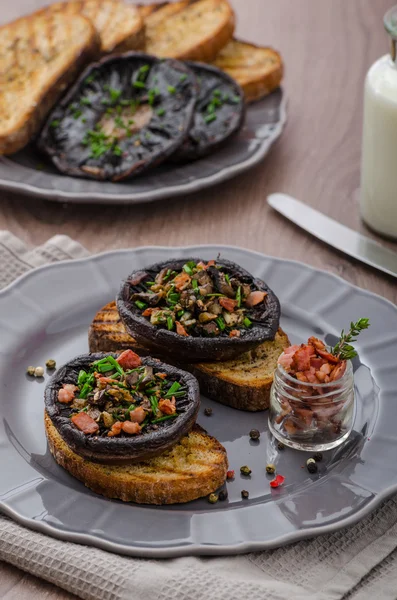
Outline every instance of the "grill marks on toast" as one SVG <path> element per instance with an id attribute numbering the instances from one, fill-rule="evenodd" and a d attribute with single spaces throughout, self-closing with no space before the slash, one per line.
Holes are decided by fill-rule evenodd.
<path id="1" fill-rule="evenodd" d="M 158 19 L 158 24 L 148 28 L 147 34 L 146 47 L 147 52 L 162 57 L 170 57 L 185 60 L 189 59 L 207 62 L 213 60 L 220 50 L 232 37 L 235 25 L 234 14 L 227 0 L 197 0 L 168 18 L 159 18 L 155 11 L 151 19 Z M 161 16 L 161 11 L 166 9 L 159 9 Z"/>
<path id="2" fill-rule="evenodd" d="M 272 92 L 280 85 L 283 74 L 283 64 L 280 54 L 271 48 L 261 47 L 234 39 L 227 44 L 220 52 L 214 61 L 213 64 L 227 73 L 237 81 L 244 90 L 247 101 L 251 101 L 256 100 Z"/>
<path id="3" fill-rule="evenodd" d="M 44 11 L 20 19 L 0 28 L 0 83 L 2 91 L 0 98 L 0 154 L 10 154 L 22 148 L 40 128 L 47 114 L 65 89 L 86 65 L 97 55 L 99 48 L 97 34 L 89 21 L 81 15 L 68 15 L 52 14 Z"/>
<path id="4" fill-rule="evenodd" d="M 118 0 L 72 0 L 69 2 L 60 2 L 45 8 L 44 11 L 59 12 L 63 14 L 81 14 L 90 20 L 101 38 L 101 53 L 107 53 L 114 51 L 123 51 L 132 50 L 143 47 L 144 43 L 144 27 L 140 12 L 135 6 L 127 4 Z"/>
<path id="5" fill-rule="evenodd" d="M 126 331 L 118 313 L 115 302 L 111 302 L 102 308 L 95 316 L 89 330 L 89 346 L 90 352 L 105 352 L 114 351 L 131 348 L 137 348 L 141 349 L 138 344 Z"/>

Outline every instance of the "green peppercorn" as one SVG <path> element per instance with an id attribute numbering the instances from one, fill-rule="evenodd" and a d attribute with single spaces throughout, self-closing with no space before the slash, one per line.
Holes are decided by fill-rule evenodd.
<path id="1" fill-rule="evenodd" d="M 46 367 L 51 370 L 55 369 L 56 367 L 56 361 L 52 359 L 48 359 L 46 363 Z"/>
<path id="2" fill-rule="evenodd" d="M 225 501 L 228 497 L 228 491 L 225 489 L 224 489 L 219 492 L 219 500 L 221 501 Z"/>
<path id="3" fill-rule="evenodd" d="M 285 447 L 283 443 L 279 441 L 277 444 L 277 446 L 278 450 L 282 451 L 283 449 L 284 451 Z"/>
<path id="4" fill-rule="evenodd" d="M 251 429 L 250 433 L 249 434 L 251 439 L 256 441 L 257 440 L 260 438 L 260 432 L 256 429 Z"/>
<path id="5" fill-rule="evenodd" d="M 317 462 L 321 462 L 323 459 L 323 454 L 320 452 L 313 454 L 313 459 Z"/>
<path id="6" fill-rule="evenodd" d="M 26 373 L 30 376 L 34 376 L 35 374 L 35 367 L 32 366 L 28 366 Z"/>
<path id="7" fill-rule="evenodd" d="M 306 466 L 309 473 L 313 474 L 317 472 L 318 468 L 316 462 L 313 458 L 309 458 L 306 462 Z"/>
<path id="8" fill-rule="evenodd" d="M 211 493 L 208 497 L 208 502 L 214 504 L 218 502 L 218 494 L 214 493 Z"/>
<path id="9" fill-rule="evenodd" d="M 252 473 L 252 471 L 249 467 L 245 465 L 245 466 L 240 467 L 240 470 L 241 474 L 248 476 Z"/>
<path id="10" fill-rule="evenodd" d="M 205 408 L 204 411 L 204 415 L 209 416 L 211 416 L 213 411 L 212 412 L 212 408 Z"/>
<path id="11" fill-rule="evenodd" d="M 274 464 L 270 463 L 266 465 L 266 472 L 269 474 L 274 474 L 276 471 L 276 466 Z"/>
<path id="12" fill-rule="evenodd" d="M 244 499 L 248 499 L 249 497 L 249 492 L 246 490 L 242 490 L 241 493 L 242 498 Z"/>

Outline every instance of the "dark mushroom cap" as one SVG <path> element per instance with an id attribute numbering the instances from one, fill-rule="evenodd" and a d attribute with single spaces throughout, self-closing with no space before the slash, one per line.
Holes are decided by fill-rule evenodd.
<path id="1" fill-rule="evenodd" d="M 222 361 L 232 359 L 254 348 L 267 340 L 273 340 L 278 329 L 281 311 L 279 301 L 275 294 L 262 280 L 255 278 L 247 271 L 233 262 L 223 259 L 217 259 L 215 264 L 224 266 L 223 271 L 231 277 L 237 277 L 241 282 L 253 285 L 255 289 L 267 292 L 265 307 L 248 309 L 247 314 L 253 324 L 249 329 L 241 330 L 241 337 L 235 337 L 231 338 L 225 334 L 212 337 L 204 337 L 199 335 L 186 337 L 151 324 L 149 320 L 142 316 L 142 312 L 131 299 L 131 292 L 133 288 L 130 281 L 139 280 L 153 280 L 157 274 L 164 268 L 181 272 L 182 267 L 186 262 L 193 261 L 197 263 L 204 260 L 200 258 L 194 258 L 173 259 L 147 267 L 134 272 L 123 282 L 117 298 L 117 307 L 121 318 L 127 330 L 136 340 L 160 355 L 169 355 L 181 362 L 190 363 L 205 361 Z"/>
<path id="2" fill-rule="evenodd" d="M 174 60 L 162 60 L 146 54 L 130 52 L 122 55 L 113 55 L 89 66 L 51 114 L 41 133 L 38 144 L 40 149 L 47 153 L 58 170 L 70 175 L 104 180 L 119 181 L 134 176 L 163 161 L 183 142 L 191 125 L 197 93 L 197 87 L 194 74 L 184 63 Z"/>
<path id="3" fill-rule="evenodd" d="M 235 134 L 240 130 L 244 122 L 245 113 L 244 92 L 234 79 L 216 67 L 196 62 L 187 61 L 186 63 L 196 75 L 199 91 L 194 113 L 194 120 L 188 136 L 172 157 L 173 161 L 193 160 L 205 156 L 220 147 Z"/>
<path id="4" fill-rule="evenodd" d="M 187 386 L 187 398 L 176 398 L 177 411 L 181 413 L 177 418 L 164 421 L 158 424 L 157 430 L 135 436 L 123 437 L 111 437 L 85 434 L 74 426 L 70 419 L 71 409 L 57 401 L 58 392 L 64 383 L 76 384 L 80 369 L 87 369 L 92 362 L 110 355 L 115 358 L 119 355 L 111 353 L 82 354 L 60 368 L 50 380 L 45 389 L 45 404 L 46 410 L 54 425 L 66 443 L 78 454 L 94 462 L 109 464 L 126 464 L 144 460 L 162 453 L 174 445 L 185 435 L 189 432 L 195 423 L 200 403 L 200 396 L 198 382 L 192 375 L 174 367 L 149 357 L 142 358 L 142 365 L 153 366 L 154 372 L 165 372 L 170 378 Z"/>

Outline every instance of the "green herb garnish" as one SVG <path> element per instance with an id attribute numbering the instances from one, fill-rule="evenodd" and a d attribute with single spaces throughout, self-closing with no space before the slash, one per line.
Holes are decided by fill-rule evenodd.
<path id="1" fill-rule="evenodd" d="M 111 103 L 114 104 L 120 97 L 122 92 L 120 91 L 122 90 L 117 90 L 113 88 L 109 88 L 109 92 Z"/>
<path id="2" fill-rule="evenodd" d="M 169 415 L 156 419 L 152 421 L 152 424 L 154 424 L 170 419 L 180 416 L 176 413 Z"/>
<path id="3" fill-rule="evenodd" d="M 187 79 L 188 75 L 186 74 L 182 74 L 179 79 L 182 83 L 183 82 Z"/>
<path id="4" fill-rule="evenodd" d="M 241 299 L 242 301 L 241 294 L 241 286 L 239 286 L 236 293 L 236 298 L 235 298 L 237 302 L 238 307 L 241 307 Z"/>
<path id="5" fill-rule="evenodd" d="M 248 328 L 252 325 L 252 321 L 247 317 L 245 317 L 243 321 L 244 326 L 247 328 Z"/>
<path id="6" fill-rule="evenodd" d="M 167 326 L 168 330 L 172 330 L 173 329 L 173 325 L 174 325 L 172 317 L 168 316 L 170 317 L 167 317 Z"/>
<path id="7" fill-rule="evenodd" d="M 90 99 L 88 98 L 82 98 L 80 101 L 81 104 L 87 106 L 91 106 L 91 104 L 92 104 Z"/>
<path id="8" fill-rule="evenodd" d="M 51 120 L 50 127 L 53 128 L 57 128 L 59 126 L 60 122 L 60 120 L 56 119 L 52 121 Z"/>
<path id="9" fill-rule="evenodd" d="M 213 113 L 211 114 L 210 114 L 205 117 L 204 118 L 204 122 L 208 124 L 213 121 L 217 119 L 217 116 Z"/>
<path id="10" fill-rule="evenodd" d="M 181 386 L 181 384 L 180 383 L 175 381 L 171 386 L 168 391 L 164 396 L 164 398 L 169 398 L 173 396 L 179 389 Z"/>
<path id="11" fill-rule="evenodd" d="M 146 87 L 145 83 L 142 82 L 138 80 L 137 80 L 132 83 L 133 87 L 139 89 L 145 89 Z"/>
<path id="12" fill-rule="evenodd" d="M 174 86 L 169 85 L 168 84 L 167 89 L 170 94 L 175 94 L 177 90 L 176 89 Z"/>
<path id="13" fill-rule="evenodd" d="M 161 109 L 158 109 L 156 114 L 159 116 L 164 116 L 166 112 L 164 108 L 159 108 Z"/>
<path id="14" fill-rule="evenodd" d="M 355 349 L 351 344 L 357 341 L 357 337 L 361 331 L 367 329 L 370 325 L 368 318 L 361 318 L 355 323 L 351 322 L 349 331 L 346 333 L 342 330 L 340 338 L 336 345 L 331 349 L 331 353 L 336 356 L 341 360 L 350 360 L 357 356 L 357 353 Z"/>
<path id="15" fill-rule="evenodd" d="M 139 300 L 138 299 L 135 303 L 138 308 L 142 310 L 143 310 L 147 308 L 147 304 Z"/>
<path id="16" fill-rule="evenodd" d="M 91 83 L 95 80 L 95 74 L 92 74 L 86 78 L 84 83 L 86 84 L 90 84 Z"/>
<path id="17" fill-rule="evenodd" d="M 223 317 L 220 316 L 215 320 L 220 330 L 223 331 L 226 327 L 225 321 L 224 321 Z"/>

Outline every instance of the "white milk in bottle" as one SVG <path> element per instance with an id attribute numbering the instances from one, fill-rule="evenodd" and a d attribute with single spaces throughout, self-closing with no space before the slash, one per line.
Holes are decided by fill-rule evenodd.
<path id="1" fill-rule="evenodd" d="M 364 99 L 364 113 L 361 178 L 361 190 L 360 201 L 362 218 L 370 228 L 383 235 L 397 238 L 397 40 L 397 5 L 385 15 L 385 27 L 391 37 L 391 54 L 384 56 L 372 65 L 366 77 Z"/>

